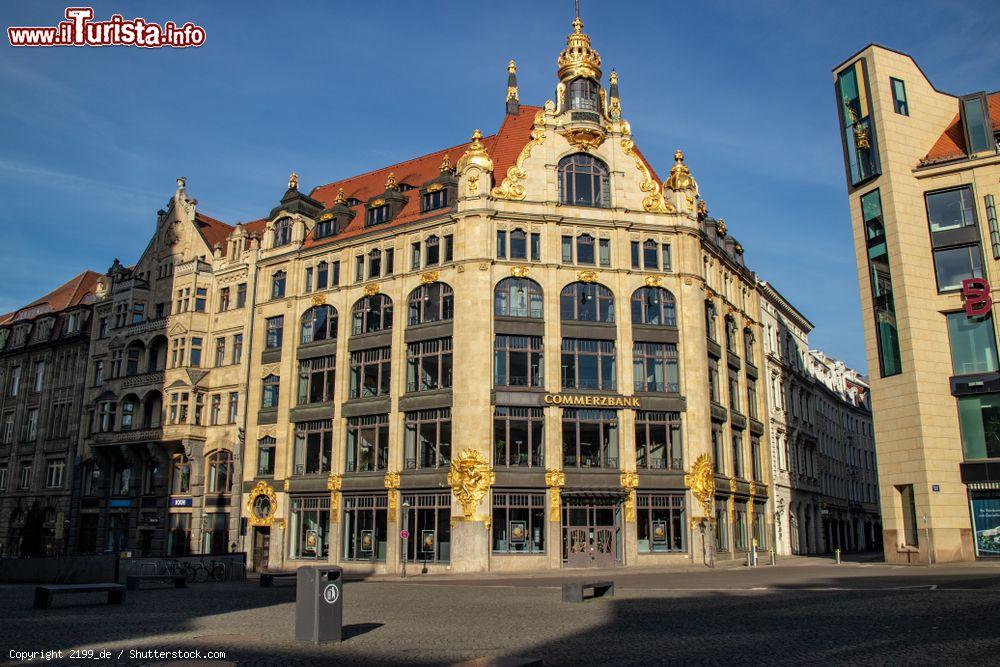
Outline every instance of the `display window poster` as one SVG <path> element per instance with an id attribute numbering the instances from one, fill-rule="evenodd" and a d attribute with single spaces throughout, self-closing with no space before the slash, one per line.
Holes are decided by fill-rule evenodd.
<path id="1" fill-rule="evenodd" d="M 978 556 L 1000 556 L 1000 496 L 993 497 L 973 497 L 971 501 L 974 527 L 976 538 L 976 548 Z"/>

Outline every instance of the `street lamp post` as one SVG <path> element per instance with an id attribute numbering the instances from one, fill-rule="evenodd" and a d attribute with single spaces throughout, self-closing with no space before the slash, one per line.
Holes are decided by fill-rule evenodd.
<path id="1" fill-rule="evenodd" d="M 403 511 L 403 532 L 408 536 L 404 538 L 401 533 L 401 545 L 403 550 L 402 571 L 402 577 L 406 578 L 406 569 L 408 554 L 407 546 L 409 529 L 409 516 L 410 504 L 405 499 L 402 505 Z"/>

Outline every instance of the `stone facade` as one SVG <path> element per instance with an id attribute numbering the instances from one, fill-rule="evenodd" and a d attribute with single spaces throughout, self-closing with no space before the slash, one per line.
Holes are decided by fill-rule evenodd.
<path id="1" fill-rule="evenodd" d="M 51 293 L 16 311 L 0 317 L 0 554 L 8 556 L 59 555 L 67 552 L 73 490 L 76 484 L 75 458 L 88 357 L 91 310 L 98 274 L 88 271 L 77 276 Z"/>
<path id="2" fill-rule="evenodd" d="M 973 401 L 988 401 L 995 390 L 995 325 L 991 317 L 954 318 L 963 310 L 961 279 L 995 276 L 997 256 L 994 197 L 999 196 L 1000 166 L 995 133 L 1000 123 L 1000 99 L 983 94 L 970 101 L 937 90 L 910 56 L 872 44 L 833 70 L 848 173 L 848 187 L 873 401 L 879 407 L 875 425 L 886 559 L 895 562 L 970 560 L 978 556 L 969 504 L 994 492 L 988 467 L 984 429 L 989 429 L 988 408 L 973 406 L 963 434 L 957 410 Z M 965 336 L 980 336 L 983 360 L 961 359 Z M 941 213 L 927 196 L 946 192 L 951 210 Z M 979 147 L 969 147 L 970 131 L 977 132 Z M 963 435 L 968 443 L 969 455 L 963 455 Z M 966 116 L 980 110 L 970 125 Z M 955 328 L 955 337 L 949 336 L 949 321 Z"/>

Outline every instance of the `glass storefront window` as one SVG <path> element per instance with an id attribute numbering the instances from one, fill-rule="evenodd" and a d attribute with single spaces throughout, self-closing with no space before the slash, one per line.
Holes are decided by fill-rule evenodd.
<path id="1" fill-rule="evenodd" d="M 958 407 L 964 455 L 965 459 L 1000 458 L 1000 394 L 984 394 L 986 395 L 964 396 L 958 398 Z"/>
<path id="2" fill-rule="evenodd" d="M 638 549 L 639 553 L 684 552 L 685 519 L 684 495 L 665 495 L 637 494 L 637 521 Z"/>
<path id="3" fill-rule="evenodd" d="M 403 503 L 409 503 L 408 519 L 403 519 L 409 523 L 403 526 L 411 533 L 406 545 L 409 562 L 448 562 L 450 558 L 450 533 L 451 493 L 442 494 L 431 494 L 409 495 L 403 497 Z"/>
<path id="4" fill-rule="evenodd" d="M 388 499 L 387 495 L 345 495 L 343 519 L 344 529 L 343 552 L 345 560 L 356 561 L 385 561 L 387 545 L 387 517 Z"/>
<path id="5" fill-rule="evenodd" d="M 540 493 L 500 492 L 494 491 L 492 510 L 492 551 L 502 553 L 545 553 L 545 495 Z"/>
<path id="6" fill-rule="evenodd" d="M 992 317 L 988 315 L 981 317 L 968 317 L 964 311 L 947 314 L 947 320 L 954 375 L 993 372 L 998 369 L 998 358 Z"/>
<path id="7" fill-rule="evenodd" d="M 289 556 L 292 559 L 320 559 L 324 560 L 328 558 L 330 514 L 330 495 L 292 498 L 291 508 Z"/>

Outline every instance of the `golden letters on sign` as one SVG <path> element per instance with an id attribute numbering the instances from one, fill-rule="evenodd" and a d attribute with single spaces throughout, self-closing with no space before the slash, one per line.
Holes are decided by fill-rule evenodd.
<path id="1" fill-rule="evenodd" d="M 542 401 L 547 405 L 581 406 L 590 407 L 629 408 L 637 408 L 641 406 L 639 398 L 626 396 L 602 395 L 562 394 L 545 394 Z"/>
<path id="2" fill-rule="evenodd" d="M 471 519 L 475 513 L 478 503 L 485 497 L 495 480 L 495 475 L 485 455 L 477 450 L 466 449 L 460 456 L 452 460 L 450 470 L 447 477 L 448 483 L 463 509 L 463 513 L 466 519 Z"/>
<path id="3" fill-rule="evenodd" d="M 685 475 L 685 485 L 691 489 L 692 493 L 701 506 L 704 517 L 708 519 L 712 518 L 712 504 L 715 493 L 715 483 L 714 472 L 711 457 L 706 453 L 699 456 Z"/>

